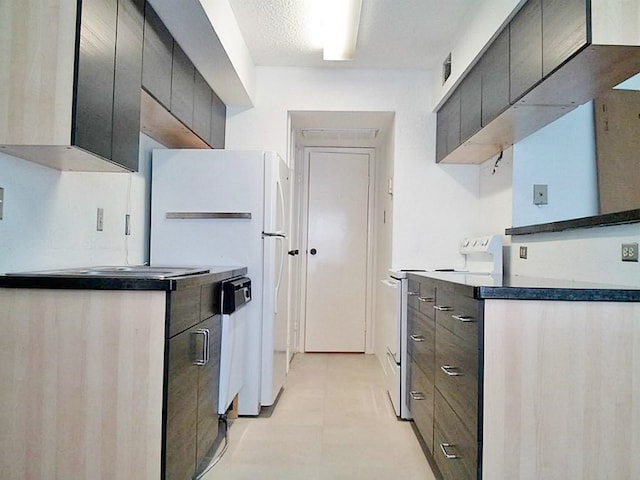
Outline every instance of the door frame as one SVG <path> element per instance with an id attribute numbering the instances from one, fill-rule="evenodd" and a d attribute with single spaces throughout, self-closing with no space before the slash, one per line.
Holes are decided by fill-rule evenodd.
<path id="1" fill-rule="evenodd" d="M 373 321 L 374 299 L 375 261 L 375 221 L 376 201 L 375 189 L 376 183 L 376 149 L 364 147 L 304 147 L 301 155 L 296 156 L 296 171 L 300 176 L 296 180 L 294 188 L 299 190 L 294 194 L 295 202 L 299 205 L 297 220 L 298 238 L 300 246 L 300 254 L 298 264 L 298 299 L 297 304 L 298 310 L 297 351 L 305 352 L 306 316 L 307 255 L 308 247 L 308 223 L 309 161 L 311 152 L 329 152 L 369 154 L 369 174 L 367 206 L 367 245 L 366 278 L 365 323 L 365 353 L 373 353 Z"/>

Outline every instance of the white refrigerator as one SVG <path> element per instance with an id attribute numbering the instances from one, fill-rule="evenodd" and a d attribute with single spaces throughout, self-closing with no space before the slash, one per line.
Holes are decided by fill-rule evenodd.
<path id="1" fill-rule="evenodd" d="M 271 406 L 284 384 L 287 367 L 288 285 L 289 175 L 289 169 L 276 152 L 209 150 L 162 150 L 153 151 L 152 166 L 150 264 L 162 265 L 246 266 L 252 282 L 252 301 L 247 304 L 246 347 L 243 385 L 238 396 L 238 412 L 242 415 L 258 415 L 261 406 Z"/>

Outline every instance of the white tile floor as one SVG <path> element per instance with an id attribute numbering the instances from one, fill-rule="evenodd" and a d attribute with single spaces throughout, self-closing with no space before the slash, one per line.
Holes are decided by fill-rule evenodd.
<path id="1" fill-rule="evenodd" d="M 396 419 L 385 389 L 381 366 L 375 356 L 352 354 L 299 354 L 294 357 L 284 391 L 270 417 L 242 418 L 235 420 L 230 430 L 230 447 L 223 459 L 202 480 L 290 480 L 388 480 L 392 479 L 415 480 L 434 480 L 434 477 L 409 423 Z"/>

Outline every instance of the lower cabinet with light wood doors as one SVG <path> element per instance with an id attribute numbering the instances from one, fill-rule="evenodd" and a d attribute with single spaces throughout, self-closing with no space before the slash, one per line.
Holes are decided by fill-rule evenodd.
<path id="1" fill-rule="evenodd" d="M 225 433 L 219 425 L 217 412 L 221 332 L 220 289 L 222 280 L 245 273 L 245 268 L 214 274 L 196 275 L 179 280 L 147 280 L 103 278 L 38 278 L 0 276 L 0 465 L 1 477 L 19 480 L 40 479 L 190 480 L 206 467 Z"/>
<path id="2" fill-rule="evenodd" d="M 640 290 L 593 285 L 582 288 L 574 282 L 527 279 L 500 279 L 458 274 L 412 274 L 408 276 L 423 291 L 434 291 L 435 329 L 435 357 L 433 363 L 433 395 L 420 401 L 432 402 L 434 406 L 408 402 L 419 434 L 424 438 L 429 455 L 445 480 L 484 479 L 494 480 L 633 479 L 640 478 L 640 460 L 635 453 L 640 449 L 640 369 Z M 416 362 L 410 362 L 409 378 L 415 378 Z M 433 420 L 425 423 L 424 411 L 431 411 Z M 423 362 L 417 378 L 426 377 Z M 415 350 L 409 333 L 409 351 Z"/>

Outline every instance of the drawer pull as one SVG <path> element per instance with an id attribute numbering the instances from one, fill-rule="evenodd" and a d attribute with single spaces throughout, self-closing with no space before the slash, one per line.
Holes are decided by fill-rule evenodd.
<path id="1" fill-rule="evenodd" d="M 425 396 L 424 393 L 417 391 L 410 391 L 410 395 L 412 399 L 417 401 L 424 400 L 425 400 Z"/>
<path id="2" fill-rule="evenodd" d="M 410 338 L 415 342 L 424 342 L 425 340 L 425 339 L 423 335 L 410 335 Z"/>
<path id="3" fill-rule="evenodd" d="M 429 302 L 433 302 L 435 299 L 432 297 L 418 297 L 418 299 L 419 301 L 424 303 Z"/>
<path id="4" fill-rule="evenodd" d="M 470 316 L 452 314 L 451 317 L 456 320 L 467 323 L 470 322 L 474 322 L 474 318 Z"/>
<path id="5" fill-rule="evenodd" d="M 434 305 L 434 307 L 433 308 L 438 311 L 451 311 L 453 310 L 452 307 L 448 306 Z"/>
<path id="6" fill-rule="evenodd" d="M 413 292 L 409 291 L 407 294 L 409 296 L 419 296 L 419 292 Z"/>
<path id="7" fill-rule="evenodd" d="M 451 376 L 462 376 L 462 373 L 458 371 L 457 367 L 449 365 L 444 365 L 440 367 L 441 369 L 446 375 Z"/>
<path id="8" fill-rule="evenodd" d="M 451 444 L 445 443 L 440 443 L 440 448 L 446 459 L 457 459 L 461 458 L 458 455 L 454 454 L 448 453 L 446 449 L 449 448 L 455 447 L 456 446 Z"/>

